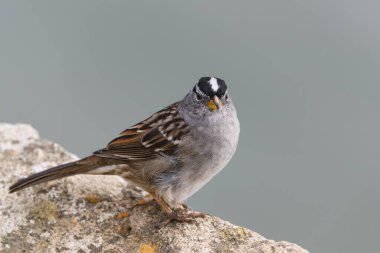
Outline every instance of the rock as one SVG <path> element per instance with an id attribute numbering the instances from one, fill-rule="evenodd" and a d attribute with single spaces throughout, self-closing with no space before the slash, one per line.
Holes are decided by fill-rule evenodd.
<path id="1" fill-rule="evenodd" d="M 6 189 L 20 178 L 62 163 L 77 159 L 75 155 L 71 154 L 56 144 L 39 138 L 37 131 L 30 126 L 21 124 L 13 125 L 0 123 L 0 252 L 138 252 L 142 253 L 167 252 L 253 252 L 267 253 L 280 252 L 308 252 L 297 245 L 287 242 L 277 242 L 266 239 L 257 233 L 245 228 L 234 225 L 217 217 L 196 218 L 192 223 L 172 223 L 160 229 L 154 226 L 165 217 L 157 205 L 151 204 L 132 207 L 144 194 L 141 190 L 128 186 L 121 178 L 114 176 L 94 176 L 80 175 L 39 185 L 10 195 Z"/>

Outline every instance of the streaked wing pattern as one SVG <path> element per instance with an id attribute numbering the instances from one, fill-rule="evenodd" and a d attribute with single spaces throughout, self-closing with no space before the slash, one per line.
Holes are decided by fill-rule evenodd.
<path id="1" fill-rule="evenodd" d="M 177 146 L 183 139 L 189 131 L 188 127 L 184 121 L 180 116 L 177 109 L 178 107 L 178 102 L 169 106 L 154 114 L 147 119 L 127 129 L 121 133 L 107 145 L 107 147 L 93 153 L 95 155 L 103 157 L 118 159 L 137 160 L 151 159 L 162 153 L 169 155 L 175 151 Z"/>

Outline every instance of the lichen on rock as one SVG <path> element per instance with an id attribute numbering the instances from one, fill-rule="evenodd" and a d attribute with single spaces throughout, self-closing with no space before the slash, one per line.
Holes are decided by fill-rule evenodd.
<path id="1" fill-rule="evenodd" d="M 269 241 L 257 233 L 212 216 L 194 219 L 192 223 L 172 223 L 158 230 L 155 225 L 166 217 L 156 205 L 152 204 L 133 206 L 146 194 L 139 189 L 128 186 L 121 178 L 114 176 L 98 176 L 80 175 L 35 186 L 10 195 L 7 190 L 9 186 L 20 178 L 64 162 L 75 160 L 76 156 L 66 151 L 57 144 L 39 138 L 38 132 L 28 125 L 18 124 L 0 124 L 0 212 L 0 252 L 138 252 L 147 253 L 166 252 L 249 252 L 256 253 L 308 252 L 293 243 Z"/>

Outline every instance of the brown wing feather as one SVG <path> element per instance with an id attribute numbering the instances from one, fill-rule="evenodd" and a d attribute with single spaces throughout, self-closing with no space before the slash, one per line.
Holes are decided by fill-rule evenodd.
<path id="1" fill-rule="evenodd" d="M 151 159 L 162 153 L 170 155 L 175 151 L 177 146 L 188 132 L 188 127 L 177 111 L 178 103 L 175 103 L 156 113 L 147 119 L 125 130 L 109 143 L 105 149 L 94 152 L 95 155 L 108 158 L 134 160 Z"/>

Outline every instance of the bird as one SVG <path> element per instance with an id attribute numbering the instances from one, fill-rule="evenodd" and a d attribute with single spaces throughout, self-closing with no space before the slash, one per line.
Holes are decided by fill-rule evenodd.
<path id="1" fill-rule="evenodd" d="M 186 95 L 183 99 L 166 107 L 144 120 L 123 131 L 104 148 L 94 152 L 88 157 L 54 167 L 19 180 L 8 189 L 10 193 L 32 186 L 49 181 L 80 174 L 101 175 L 118 175 L 129 183 L 148 192 L 159 205 L 164 213 L 169 216 L 169 220 L 186 221 L 194 217 L 203 216 L 202 212 L 180 211 L 186 200 L 201 188 L 228 164 L 237 149 L 240 131 L 240 125 L 236 110 L 224 80 L 216 77 L 202 77 Z"/>

